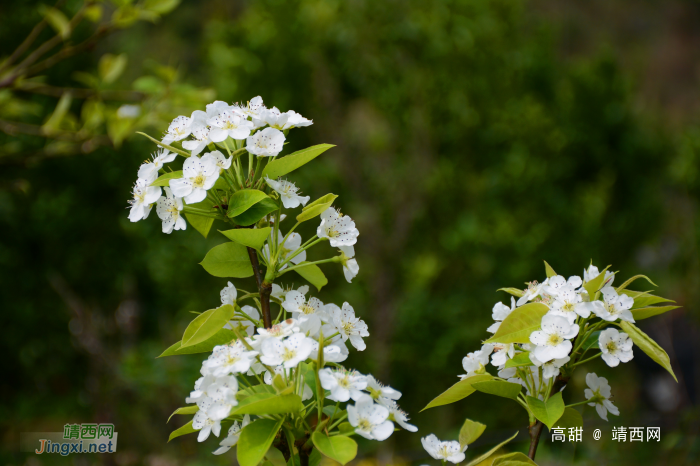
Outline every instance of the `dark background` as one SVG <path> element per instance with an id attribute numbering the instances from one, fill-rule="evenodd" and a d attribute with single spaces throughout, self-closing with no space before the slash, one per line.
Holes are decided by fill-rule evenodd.
<path id="1" fill-rule="evenodd" d="M 520 430 L 521 437 L 508 448 L 525 451 L 527 416 L 514 402 L 477 394 L 452 406 L 418 413 L 425 404 L 457 380 L 463 355 L 480 347 L 494 302 L 510 299 L 495 289 L 545 277 L 543 259 L 562 275 L 580 274 L 589 261 L 618 270 L 623 278 L 645 273 L 659 285 L 658 293 L 677 301 L 683 308 L 639 324 L 669 353 L 679 384 L 636 348 L 634 360 L 613 370 L 599 360 L 585 367 L 609 378 L 620 415 L 605 423 L 586 407 L 583 443 L 552 446 L 546 434 L 537 458 L 540 464 L 680 465 L 700 463 L 698 326 L 700 290 L 699 232 L 700 148 L 699 105 L 700 5 L 693 1 L 491 1 L 371 0 L 239 1 L 186 1 L 156 24 L 140 23 L 108 37 L 90 52 L 64 62 L 46 74 L 60 85 L 77 86 L 73 72 L 93 70 L 103 53 L 127 53 L 130 63 L 117 84 L 127 90 L 139 75 L 157 73 L 157 63 L 174 67 L 181 81 L 200 91 L 198 105 L 217 99 L 242 102 L 260 94 L 267 105 L 294 110 L 315 121 L 312 127 L 292 131 L 290 151 L 320 142 L 338 145 L 291 177 L 306 195 L 341 194 L 337 204 L 355 220 L 361 233 L 356 249 L 361 271 L 351 285 L 335 267 L 324 267 L 332 283 L 317 296 L 326 303 L 349 301 L 370 326 L 367 351 L 352 354 L 347 365 L 371 373 L 404 393 L 401 405 L 420 429 L 417 435 L 399 431 L 386 442 L 362 442 L 358 464 L 434 463 L 421 448 L 420 437 L 432 433 L 454 440 L 465 416 L 488 424 L 485 435 L 466 452 L 469 459 Z M 154 212 L 146 222 L 130 224 L 125 207 L 138 166 L 155 148 L 134 134 L 119 147 L 103 147 L 91 153 L 46 157 L 41 138 L 16 138 L 0 133 L 0 349 L 3 358 L 0 388 L 0 463 L 9 465 L 100 464 L 164 466 L 230 464 L 236 455 L 211 456 L 218 443 L 185 437 L 166 444 L 168 433 L 184 421 L 166 419 L 192 389 L 203 355 L 154 358 L 180 337 L 192 314 L 215 306 L 226 280 L 211 277 L 197 264 L 209 248 L 225 239 L 213 232 L 206 241 L 193 229 L 164 236 Z M 62 458 L 18 453 L 19 432 L 62 431 L 64 423 L 113 422 L 119 434 L 119 452 L 112 456 L 87 455 Z M 8 56 L 40 18 L 36 2 L 5 2 L 0 8 L 0 56 Z M 661 443 L 618 443 L 611 441 L 612 426 L 661 426 Z M 56 105 L 56 98 L 28 95 L 35 111 L 22 117 L 40 124 Z M 565 393 L 568 403 L 582 400 L 586 369 L 578 371 Z M 181 109 L 167 109 L 148 131 L 155 136 L 166 129 L 168 119 L 196 108 L 183 104 Z M 592 429 L 602 428 L 603 440 L 593 441 Z M 67 2 L 64 11 L 74 11 L 80 2 Z"/>

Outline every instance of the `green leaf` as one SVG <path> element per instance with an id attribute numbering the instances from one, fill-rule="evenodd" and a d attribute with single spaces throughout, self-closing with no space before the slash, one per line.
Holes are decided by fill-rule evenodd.
<path id="1" fill-rule="evenodd" d="M 317 432 L 312 435 L 312 442 L 319 451 L 326 456 L 344 465 L 346 464 L 355 458 L 357 454 L 357 443 L 351 438 L 344 436 L 339 436 L 329 437 L 319 432 Z"/>
<path id="2" fill-rule="evenodd" d="M 584 351 L 591 348 L 595 347 L 599 345 L 599 336 L 601 332 L 602 331 L 594 331 L 588 336 L 581 349 Z"/>
<path id="3" fill-rule="evenodd" d="M 494 380 L 472 383 L 472 387 L 481 392 L 493 395 L 512 399 L 516 399 L 522 388 L 523 387 L 519 384 Z"/>
<path id="4" fill-rule="evenodd" d="M 279 395 L 275 393 L 256 393 L 245 398 L 231 411 L 231 415 L 246 414 L 262 415 L 292 413 L 298 412 L 304 408 L 300 398 L 297 394 Z"/>
<path id="5" fill-rule="evenodd" d="M 295 273 L 296 272 L 314 286 L 320 291 L 322 287 L 326 285 L 328 281 L 324 274 L 318 266 L 314 264 L 294 269 Z M 300 266 L 309 263 L 307 262 L 302 262 L 297 266 Z"/>
<path id="6" fill-rule="evenodd" d="M 198 214 L 187 212 L 185 215 L 190 225 L 206 238 L 214 222 L 214 218 L 197 215 Z M 213 213 L 218 211 L 213 209 L 214 203 L 211 199 L 205 199 L 204 201 L 191 205 L 191 207 L 203 210 L 208 210 Z"/>
<path id="7" fill-rule="evenodd" d="M 536 466 L 538 465 L 527 456 L 521 452 L 512 453 L 496 457 L 490 466 Z"/>
<path id="8" fill-rule="evenodd" d="M 534 365 L 530 358 L 530 352 L 519 352 L 512 358 L 506 361 L 505 368 L 515 367 L 528 366 Z"/>
<path id="9" fill-rule="evenodd" d="M 161 354 L 157 358 L 175 355 L 194 354 L 206 352 L 211 352 L 215 346 L 226 344 L 236 339 L 235 333 L 231 330 L 222 328 L 211 337 L 201 343 L 183 348 L 181 346 L 181 340 L 172 345 Z"/>
<path id="10" fill-rule="evenodd" d="M 268 451 L 272 443 L 284 420 L 283 418 L 278 421 L 263 419 L 258 419 L 242 429 L 237 446 L 237 458 L 240 466 L 257 466 Z"/>
<path id="11" fill-rule="evenodd" d="M 335 146 L 330 144 L 320 144 L 293 153 L 281 158 L 276 159 L 269 163 L 267 165 L 263 171 L 262 177 L 268 177 L 272 179 L 276 179 L 291 172 L 309 162 L 322 153 Z"/>
<path id="12" fill-rule="evenodd" d="M 637 275 L 630 278 L 617 288 L 618 295 L 619 294 L 621 294 L 621 290 L 622 291 L 629 285 L 637 279 L 639 278 L 643 278 L 645 279 L 651 284 L 655 287 L 659 287 L 645 275 Z"/>
<path id="13" fill-rule="evenodd" d="M 529 303 L 513 310 L 503 321 L 494 336 L 484 342 L 487 343 L 530 343 L 529 337 L 532 332 L 540 328 L 542 317 L 547 313 L 549 309 L 545 304 L 539 303 Z"/>
<path id="14" fill-rule="evenodd" d="M 240 390 L 236 393 L 236 397 L 238 401 L 242 401 L 249 397 L 253 395 L 261 394 L 270 394 L 275 395 L 276 391 L 273 387 L 265 384 L 260 384 L 254 386 L 245 388 Z M 254 399 L 250 402 L 255 401 Z"/>
<path id="15" fill-rule="evenodd" d="M 297 222 L 302 222 L 310 220 L 320 215 L 332 205 L 334 201 L 338 196 L 333 194 L 328 194 L 316 200 L 312 203 L 304 207 L 302 211 L 296 218 Z"/>
<path id="16" fill-rule="evenodd" d="M 191 157 L 189 156 L 191 155 L 186 152 L 185 151 L 164 143 L 142 132 L 137 132 L 135 133 L 146 137 L 158 145 L 169 150 L 169 151 L 174 152 L 181 155 L 185 157 Z"/>
<path id="17" fill-rule="evenodd" d="M 480 437 L 483 433 L 486 428 L 486 425 L 469 419 L 466 419 L 459 433 L 459 442 L 462 448 L 472 443 Z"/>
<path id="18" fill-rule="evenodd" d="M 499 444 L 484 454 L 471 461 L 464 466 L 476 466 L 478 465 L 493 455 L 497 451 L 501 448 L 506 444 L 516 438 L 519 432 L 516 432 L 512 437 Z"/>
<path id="19" fill-rule="evenodd" d="M 199 315 L 189 324 L 184 333 L 181 344 L 181 348 L 183 348 L 201 343 L 209 339 L 222 329 L 234 315 L 235 311 L 233 306 L 227 304 L 218 308 L 209 310 Z"/>
<path id="20" fill-rule="evenodd" d="M 634 299 L 634 305 L 632 306 L 632 310 L 636 309 L 650 306 L 655 304 L 664 303 L 676 303 L 673 300 L 653 295 L 646 293 L 639 293 L 638 295 L 634 296 L 631 295 L 631 290 L 624 290 L 624 294 L 626 294 Z"/>
<path id="21" fill-rule="evenodd" d="M 233 194 L 229 199 L 227 217 L 232 218 L 238 216 L 246 211 L 259 202 L 269 197 L 269 196 L 262 191 L 254 189 L 241 189 Z"/>
<path id="22" fill-rule="evenodd" d="M 168 442 L 180 436 L 196 432 L 198 431 L 192 428 L 192 421 L 191 421 L 186 424 L 172 432 L 171 433 L 169 437 Z"/>
<path id="23" fill-rule="evenodd" d="M 450 404 L 460 400 L 470 395 L 477 390 L 471 386 L 473 383 L 491 380 L 493 377 L 489 374 L 478 374 L 461 380 L 433 399 L 422 411 L 430 408 Z"/>
<path id="24" fill-rule="evenodd" d="M 175 415 L 178 414 L 182 415 L 187 414 L 195 414 L 199 409 L 200 408 L 196 405 L 192 406 L 182 407 L 177 409 L 172 413 L 167 422 Z"/>
<path id="25" fill-rule="evenodd" d="M 125 70 L 127 62 L 127 54 L 114 55 L 110 54 L 104 54 L 99 61 L 98 66 L 99 77 L 106 83 L 110 84 L 117 80 Z"/>
<path id="26" fill-rule="evenodd" d="M 345 410 L 344 410 L 339 407 L 334 406 L 336 405 L 330 405 L 328 406 L 324 406 L 323 410 L 323 413 L 330 417 L 333 417 L 337 419 L 345 413 Z"/>
<path id="27" fill-rule="evenodd" d="M 320 465 L 323 458 L 323 455 L 315 448 L 313 448 L 311 453 L 309 456 L 309 466 L 318 466 Z"/>
<path id="28" fill-rule="evenodd" d="M 168 13 L 178 6 L 181 0 L 145 0 L 144 5 L 145 9 L 158 14 L 161 15 Z"/>
<path id="29" fill-rule="evenodd" d="M 42 14 L 47 22 L 63 40 L 70 38 L 71 30 L 70 22 L 63 12 L 55 8 L 42 5 L 39 7 Z"/>
<path id="30" fill-rule="evenodd" d="M 528 405 L 534 416 L 550 429 L 551 429 L 555 422 L 561 417 L 565 410 L 565 405 L 560 391 L 548 398 L 546 403 L 536 398 L 529 396 L 526 397 Z"/>
<path id="31" fill-rule="evenodd" d="M 183 173 L 182 169 L 177 171 L 169 172 L 162 175 L 157 178 L 150 186 L 160 186 L 162 187 L 169 186 L 169 181 L 172 179 L 183 178 Z"/>
<path id="32" fill-rule="evenodd" d="M 252 276 L 253 272 L 248 252 L 245 246 L 231 242 L 227 242 L 212 248 L 207 254 L 201 263 L 205 270 L 213 276 L 221 277 L 246 278 Z"/>
<path id="33" fill-rule="evenodd" d="M 355 428 L 348 422 L 342 422 L 338 427 L 340 433 L 345 435 L 346 434 L 354 433 L 355 432 Z"/>
<path id="34" fill-rule="evenodd" d="M 242 226 L 249 226 L 256 223 L 265 216 L 279 208 L 279 204 L 268 197 L 269 198 L 264 199 L 251 207 L 242 214 L 232 218 L 235 223 Z"/>
<path id="35" fill-rule="evenodd" d="M 274 466 L 286 466 L 287 462 L 285 461 L 284 456 L 281 451 L 274 447 L 270 447 L 270 448 L 265 455 L 265 459 L 270 462 Z"/>
<path id="36" fill-rule="evenodd" d="M 265 242 L 268 238 L 272 227 L 264 227 L 266 228 L 254 229 L 233 229 L 220 232 L 232 241 L 233 241 L 247 247 L 250 247 L 257 250 L 261 250 Z"/>
<path id="37" fill-rule="evenodd" d="M 511 287 L 507 288 L 501 288 L 496 291 L 504 291 L 512 295 L 517 297 L 521 297 L 524 295 L 524 291 L 520 289 Z"/>
<path id="38" fill-rule="evenodd" d="M 602 286 L 604 282 L 606 273 L 610 266 L 609 264 L 604 270 L 600 271 L 599 275 L 595 278 L 587 282 L 584 287 L 588 294 L 591 300 L 593 300 L 596 294 Z"/>
<path id="39" fill-rule="evenodd" d="M 636 322 L 651 317 L 662 314 L 671 310 L 677 309 L 681 307 L 679 306 L 653 306 L 649 307 L 646 307 L 634 309 L 631 309 L 631 312 Z"/>
<path id="40" fill-rule="evenodd" d="M 553 427 L 561 427 L 566 428 L 579 427 L 583 427 L 583 422 L 582 415 L 575 409 L 570 407 L 566 407 L 564 412 L 560 418 L 554 423 Z"/>
<path id="41" fill-rule="evenodd" d="M 547 278 L 550 278 L 556 276 L 557 274 L 549 264 L 545 261 L 544 261 L 546 273 Z"/>
<path id="42" fill-rule="evenodd" d="M 624 332 L 628 333 L 634 344 L 638 347 L 653 360 L 666 369 L 673 377 L 677 383 L 677 379 L 672 369 L 668 355 L 657 343 L 633 324 L 625 321 L 621 321 L 620 326 Z"/>

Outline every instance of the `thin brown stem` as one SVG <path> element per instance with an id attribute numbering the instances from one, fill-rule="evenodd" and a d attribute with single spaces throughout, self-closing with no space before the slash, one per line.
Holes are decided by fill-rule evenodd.
<path id="1" fill-rule="evenodd" d="M 250 247 L 247 247 L 249 257 L 260 296 L 260 301 L 263 320 L 265 328 L 269 328 L 272 326 L 272 322 L 270 308 L 270 298 L 272 287 L 271 283 L 264 281 L 262 273 L 258 259 L 256 250 Z"/>
<path id="2" fill-rule="evenodd" d="M 543 423 L 540 421 L 537 422 L 529 426 L 529 430 L 531 442 L 528 457 L 534 461 L 540 437 L 543 430 Z M 551 393 L 558 393 L 568 382 L 570 377 L 560 374 L 556 379 L 552 387 Z"/>

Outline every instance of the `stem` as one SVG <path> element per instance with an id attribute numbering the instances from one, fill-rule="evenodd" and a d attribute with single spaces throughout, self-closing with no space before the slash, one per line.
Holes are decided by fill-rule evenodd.
<path id="1" fill-rule="evenodd" d="M 568 408 L 581 405 L 586 404 L 590 402 L 590 400 L 585 400 L 580 402 L 571 404 L 570 405 L 566 405 L 566 408 Z"/>
<path id="2" fill-rule="evenodd" d="M 541 421 L 537 421 L 536 423 L 530 425 L 529 429 L 531 441 L 530 446 L 528 457 L 534 461 L 540 437 L 543 429 L 543 425 Z M 555 393 L 561 390 L 561 388 L 567 384 L 569 377 L 565 377 L 560 374 L 556 379 L 552 387 L 551 391 Z"/>
<path id="3" fill-rule="evenodd" d="M 300 269 L 308 266 L 332 262 L 339 262 L 339 256 L 334 256 L 334 257 L 327 259 L 311 262 L 307 262 L 303 263 L 287 268 L 279 273 L 278 276 L 280 276 L 290 271 Z"/>
<path id="4" fill-rule="evenodd" d="M 254 273 L 254 275 L 260 296 L 261 311 L 265 328 L 268 329 L 272 326 L 272 322 L 270 310 L 270 296 L 272 288 L 272 284 L 263 279 L 258 259 L 256 250 L 250 247 L 247 247 L 250 260 Z"/>
<path id="5" fill-rule="evenodd" d="M 581 360 L 575 363 L 570 367 L 573 367 L 579 365 L 594 359 L 602 355 L 602 352 L 600 352 L 595 355 L 588 358 L 584 360 Z"/>

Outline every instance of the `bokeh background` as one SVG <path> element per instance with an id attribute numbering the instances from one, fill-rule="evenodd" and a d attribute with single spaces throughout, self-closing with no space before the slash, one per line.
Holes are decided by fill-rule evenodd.
<path id="1" fill-rule="evenodd" d="M 355 219 L 361 234 L 356 250 L 362 271 L 350 286 L 334 268 L 325 268 L 332 283 L 317 296 L 325 302 L 349 301 L 370 326 L 367 352 L 353 353 L 348 363 L 404 392 L 401 404 L 421 431 L 396 433 L 387 443 L 363 442 L 357 464 L 433 464 L 419 445 L 422 434 L 454 439 L 465 416 L 489 425 L 485 434 L 468 452 L 468 458 L 521 431 L 508 449 L 525 451 L 527 417 L 514 403 L 478 394 L 451 406 L 418 413 L 427 402 L 457 380 L 463 355 L 480 347 L 494 302 L 510 299 L 495 289 L 545 277 L 543 259 L 564 275 L 580 274 L 589 262 L 619 270 L 623 277 L 646 273 L 660 286 L 658 292 L 684 307 L 639 325 L 669 352 L 679 384 L 637 349 L 634 360 L 612 371 L 600 360 L 587 367 L 609 378 L 621 416 L 605 423 L 586 407 L 583 443 L 552 445 L 545 434 L 537 457 L 540 464 L 678 465 L 699 463 L 700 277 L 698 194 L 700 190 L 700 4 L 694 1 L 412 0 L 204 0 L 128 2 L 99 3 L 103 22 L 117 9 L 121 27 L 38 74 L 41 78 L 0 88 L 0 345 L 3 360 L 0 381 L 0 463 L 7 465 L 90 464 L 168 466 L 232 464 L 235 455 L 211 456 L 218 443 L 185 437 L 166 444 L 168 433 L 184 421 L 166 418 L 182 403 L 197 376 L 203 355 L 155 358 L 180 337 L 192 314 L 216 306 L 225 280 L 211 277 L 198 265 L 207 250 L 224 239 L 213 233 L 206 241 L 194 229 L 163 236 L 157 218 L 131 225 L 125 208 L 138 165 L 155 149 L 136 130 L 160 134 L 175 115 L 187 114 L 213 100 L 244 101 L 260 94 L 269 106 L 295 110 L 315 121 L 312 127 L 292 131 L 290 150 L 324 142 L 338 146 L 292 176 L 307 196 L 340 193 L 338 205 Z M 18 453 L 19 432 L 61 431 L 64 423 L 113 422 L 120 436 L 117 454 L 50 457 Z M 48 11 L 34 0 L 0 4 L 0 57 L 7 58 Z M 661 426 L 661 442 L 619 444 L 610 440 L 612 426 Z M 579 373 L 567 389 L 569 402 L 582 400 L 585 373 Z M 134 22 L 126 14 L 145 5 L 158 13 Z M 90 37 L 96 25 L 76 27 L 72 44 Z M 82 4 L 74 0 L 58 5 L 69 18 Z M 89 89 L 77 92 L 56 109 L 64 88 Z M 37 44 L 56 34 L 44 27 Z M 593 441 L 592 429 L 603 429 L 603 440 Z"/>

